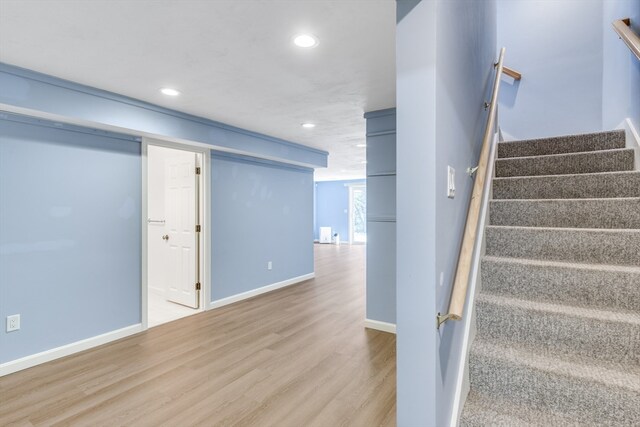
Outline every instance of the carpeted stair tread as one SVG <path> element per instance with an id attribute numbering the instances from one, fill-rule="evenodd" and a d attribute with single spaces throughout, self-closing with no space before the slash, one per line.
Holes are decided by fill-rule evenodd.
<path id="1" fill-rule="evenodd" d="M 485 239 L 486 243 L 486 255 L 493 256 L 563 261 L 572 262 L 640 266 L 640 229 L 619 229 L 615 230 L 599 229 L 573 228 L 500 226 L 490 225 L 486 227 Z"/>
<path id="2" fill-rule="evenodd" d="M 508 426 L 640 426 L 640 171 L 634 170 L 634 150 L 625 148 L 625 133 L 620 131 L 498 143 L 488 221 L 485 228 L 479 285 L 472 314 L 475 326 L 468 362 L 470 393 L 459 420 L 462 426 Z"/>
<path id="3" fill-rule="evenodd" d="M 558 356 L 552 353 L 542 354 L 535 353 L 526 348 L 483 340 L 476 339 L 471 349 L 469 364 L 471 386 L 475 392 L 501 399 L 509 399 L 513 404 L 531 406 L 541 411 L 555 413 L 587 425 L 595 424 L 614 425 L 638 425 L 640 421 L 640 377 L 635 366 L 612 363 L 589 361 L 579 357 Z"/>
<path id="4" fill-rule="evenodd" d="M 606 264 L 589 264 L 502 257 L 485 256 L 482 260 L 481 271 L 482 292 L 510 297 L 528 299 L 534 301 L 564 303 L 585 307 L 595 307 L 640 313 L 640 267 L 630 266 L 618 266 Z"/>
<path id="5" fill-rule="evenodd" d="M 477 339 L 497 341 L 510 345 L 515 344 L 529 348 L 533 351 L 553 352 L 559 354 L 581 356 L 586 358 L 607 360 L 611 362 L 635 364 L 640 367 L 640 315 L 630 312 L 609 311 L 513 298 L 482 293 L 476 297 L 476 317 Z"/>
<path id="6" fill-rule="evenodd" d="M 640 197 L 635 198 L 593 199 L 552 199 L 530 200 L 491 200 L 490 205 L 490 225 L 506 225 L 536 227 L 600 228 L 607 229 L 640 229 Z"/>
<path id="7" fill-rule="evenodd" d="M 488 397 L 472 391 L 467 398 L 460 422 L 460 427 L 484 427 L 488 426 L 499 427 L 550 427 L 548 426 L 580 427 L 584 426 L 584 424 L 548 411 L 541 411 L 529 405 L 516 405 L 506 399 L 499 399 L 492 396 Z"/>
<path id="8" fill-rule="evenodd" d="M 575 174 L 509 177 L 493 178 L 493 199 L 562 199 L 595 198 L 640 197 L 640 171 L 617 171 L 615 172 L 607 172 Z"/>
<path id="9" fill-rule="evenodd" d="M 568 153 L 595 151 L 624 148 L 626 143 L 624 130 L 615 130 L 613 131 L 542 138 L 514 141 L 499 142 L 498 147 L 498 158 L 534 156 Z"/>
<path id="10" fill-rule="evenodd" d="M 589 152 L 523 157 L 517 157 L 497 159 L 495 165 L 496 177 L 553 175 L 588 173 L 634 170 L 634 149 L 615 149 Z"/>

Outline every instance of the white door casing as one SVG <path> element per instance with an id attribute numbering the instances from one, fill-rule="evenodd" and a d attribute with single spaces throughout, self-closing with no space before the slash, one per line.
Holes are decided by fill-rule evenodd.
<path id="1" fill-rule="evenodd" d="M 196 173 L 197 157 L 196 153 L 184 151 L 176 151 L 175 155 L 167 159 L 165 167 L 165 206 L 167 239 L 165 243 L 168 249 L 166 270 L 167 274 L 167 287 L 166 298 L 170 301 L 194 308 L 199 308 L 199 294 L 196 289 L 198 261 L 197 238 L 196 228 L 197 222 L 197 181 L 199 177 Z"/>

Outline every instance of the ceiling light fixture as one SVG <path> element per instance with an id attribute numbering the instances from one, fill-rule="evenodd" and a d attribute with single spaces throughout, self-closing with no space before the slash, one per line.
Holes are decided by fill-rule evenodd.
<path id="1" fill-rule="evenodd" d="M 318 40 L 315 36 L 308 34 L 301 34 L 294 37 L 293 41 L 296 46 L 304 48 L 312 48 L 318 45 Z"/>
<path id="2" fill-rule="evenodd" d="M 171 96 L 176 96 L 180 95 L 180 92 L 178 90 L 170 88 L 165 88 L 167 87 L 163 88 L 162 87 L 161 91 L 164 95 Z"/>
<path id="3" fill-rule="evenodd" d="M 365 161 L 362 161 L 359 163 L 363 164 L 367 164 L 367 163 L 366 159 Z"/>
<path id="4" fill-rule="evenodd" d="M 368 146 L 365 144 L 357 144 L 356 147 L 361 148 L 365 148 Z"/>
<path id="5" fill-rule="evenodd" d="M 302 126 L 304 128 L 310 129 L 315 127 L 316 125 L 312 123 L 302 123 L 301 127 Z"/>

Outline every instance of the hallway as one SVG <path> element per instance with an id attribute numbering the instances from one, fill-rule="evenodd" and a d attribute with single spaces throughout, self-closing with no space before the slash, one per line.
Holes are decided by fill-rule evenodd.
<path id="1" fill-rule="evenodd" d="M 363 329 L 365 290 L 364 282 L 365 246 L 315 245 L 316 278 L 308 281 L 242 302 L 168 323 L 110 344 L 4 377 L 0 379 L 0 425 L 84 425 L 189 426 L 193 425 L 246 426 L 348 426 L 395 425 L 396 399 L 395 335 Z"/>

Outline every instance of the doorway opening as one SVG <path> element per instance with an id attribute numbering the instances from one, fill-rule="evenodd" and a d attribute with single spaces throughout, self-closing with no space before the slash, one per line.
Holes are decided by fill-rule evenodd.
<path id="1" fill-rule="evenodd" d="M 146 286 L 143 286 L 143 326 L 152 327 L 198 313 L 204 309 L 206 299 L 204 297 L 204 244 L 202 236 L 203 225 L 205 216 L 204 189 L 206 182 L 203 178 L 205 156 L 203 152 L 178 145 L 145 142 L 146 154 L 146 216 L 144 226 L 146 230 Z"/>
<path id="2" fill-rule="evenodd" d="M 365 244 L 367 240 L 366 231 L 366 184 L 349 185 L 349 236 L 351 244 Z"/>

